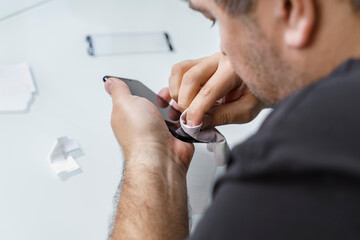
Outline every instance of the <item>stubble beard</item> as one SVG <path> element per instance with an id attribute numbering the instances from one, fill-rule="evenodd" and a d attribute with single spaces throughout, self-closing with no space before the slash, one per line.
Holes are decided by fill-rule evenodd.
<path id="1" fill-rule="evenodd" d="M 281 58 L 280 54 L 276 47 L 269 42 L 259 28 L 255 29 L 251 28 L 249 31 L 249 40 L 247 43 L 246 51 L 241 53 L 242 63 L 238 64 L 235 68 L 238 74 L 244 81 L 251 92 L 266 105 L 270 107 L 275 105 L 304 86 L 306 77 L 305 75 L 294 70 L 288 62 Z"/>

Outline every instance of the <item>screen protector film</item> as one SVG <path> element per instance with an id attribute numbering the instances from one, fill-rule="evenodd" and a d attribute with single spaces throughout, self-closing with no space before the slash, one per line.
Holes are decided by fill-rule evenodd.
<path id="1" fill-rule="evenodd" d="M 102 34 L 87 35 L 86 40 L 88 43 L 88 54 L 92 56 L 117 55 L 126 54 L 135 54 L 158 53 L 166 53 L 171 52 L 174 50 L 170 40 L 169 34 L 165 32 L 148 32 L 144 33 L 124 33 Z"/>

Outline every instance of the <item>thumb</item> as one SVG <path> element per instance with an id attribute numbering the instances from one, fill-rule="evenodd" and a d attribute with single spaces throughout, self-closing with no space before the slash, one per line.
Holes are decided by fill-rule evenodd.
<path id="1" fill-rule="evenodd" d="M 108 94 L 111 95 L 113 102 L 113 103 L 122 102 L 127 100 L 131 94 L 129 87 L 124 82 L 117 78 L 109 78 L 105 83 L 105 89 Z"/>

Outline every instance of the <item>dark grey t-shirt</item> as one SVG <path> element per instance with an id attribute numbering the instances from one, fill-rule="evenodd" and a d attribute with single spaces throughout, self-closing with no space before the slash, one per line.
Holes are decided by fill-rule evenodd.
<path id="1" fill-rule="evenodd" d="M 289 97 L 277 105 L 257 133 L 244 143 L 234 148 L 229 160 L 227 173 L 214 185 L 214 201 L 197 227 L 190 240 L 209 239 L 284 239 L 288 240 L 301 239 L 317 239 L 360 239 L 360 60 L 349 60 L 338 68 L 329 76 Z"/>

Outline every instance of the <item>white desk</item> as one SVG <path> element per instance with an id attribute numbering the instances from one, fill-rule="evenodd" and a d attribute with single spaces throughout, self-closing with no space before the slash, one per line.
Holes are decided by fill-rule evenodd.
<path id="1" fill-rule="evenodd" d="M 112 199 L 122 173 L 122 157 L 117 143 L 114 138 L 109 124 L 111 107 L 110 99 L 103 89 L 101 78 L 107 74 L 139 79 L 156 91 L 167 85 L 168 77 L 173 64 L 185 59 L 202 57 L 218 51 L 219 40 L 217 29 L 210 29 L 211 23 L 199 14 L 189 10 L 186 3 L 180 0 L 55 0 L 0 23 L 0 64 L 12 64 L 27 61 L 32 69 L 38 92 L 29 112 L 14 114 L 0 114 L 0 238 L 5 240 L 16 239 L 56 240 L 105 239 L 107 235 L 109 220 L 113 210 Z M 131 55 L 93 58 L 87 55 L 85 37 L 88 33 L 101 33 L 143 31 L 162 31 L 167 30 L 171 35 L 176 52 L 167 54 Z M 81 173 L 65 181 L 61 181 L 49 167 L 46 157 L 56 138 L 61 136 L 68 136 L 79 141 L 85 155 L 77 160 L 82 169 Z M 234 134 L 234 127 L 221 127 L 232 146 L 254 132 L 261 121 L 261 116 L 256 122 L 238 127 Z M 205 158 L 212 156 L 201 147 L 197 153 L 189 173 L 189 184 L 196 178 L 199 166 L 209 165 L 211 170 L 212 161 Z"/>

